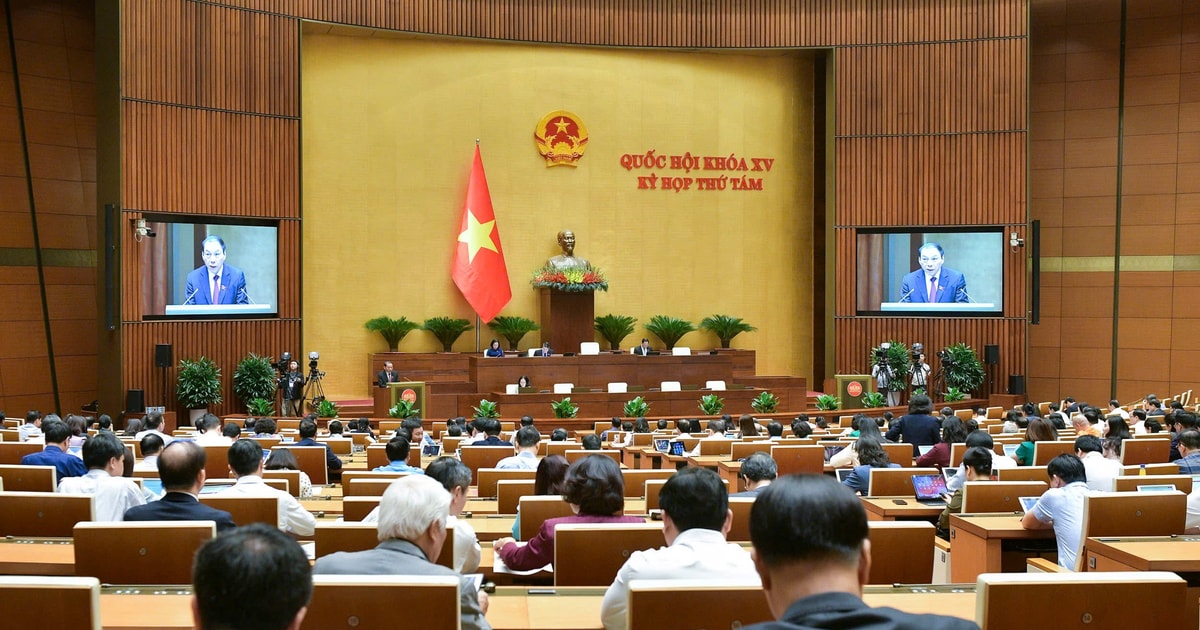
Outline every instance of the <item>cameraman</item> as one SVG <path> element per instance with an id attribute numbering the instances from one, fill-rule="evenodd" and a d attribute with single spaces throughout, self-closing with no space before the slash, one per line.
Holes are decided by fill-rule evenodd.
<path id="1" fill-rule="evenodd" d="M 893 370 L 887 360 L 887 351 L 890 347 L 890 344 L 885 344 L 874 350 L 874 363 L 872 369 L 872 377 L 876 379 L 877 387 L 877 391 L 882 392 L 886 392 L 888 406 L 899 406 L 900 391 L 891 391 L 889 388 L 895 377 Z"/>
<path id="2" fill-rule="evenodd" d="M 914 389 L 919 388 L 924 388 L 928 394 L 928 377 L 931 371 L 930 365 L 926 362 L 926 358 L 924 353 L 915 354 L 913 363 L 911 367 L 911 385 Z"/>
<path id="3" fill-rule="evenodd" d="M 279 383 L 283 393 L 283 411 L 285 415 L 298 417 L 302 415 L 304 395 L 304 388 L 306 381 L 305 375 L 299 368 L 298 361 L 292 360 L 288 364 L 287 372 L 280 376 Z"/>

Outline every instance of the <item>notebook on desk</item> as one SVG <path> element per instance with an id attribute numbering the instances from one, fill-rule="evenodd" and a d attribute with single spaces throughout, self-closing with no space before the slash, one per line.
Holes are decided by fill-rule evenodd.
<path id="1" fill-rule="evenodd" d="M 912 475 L 912 482 L 915 494 L 915 499 L 922 504 L 933 505 L 946 505 L 946 495 L 948 491 L 945 478 L 940 474 Z"/>

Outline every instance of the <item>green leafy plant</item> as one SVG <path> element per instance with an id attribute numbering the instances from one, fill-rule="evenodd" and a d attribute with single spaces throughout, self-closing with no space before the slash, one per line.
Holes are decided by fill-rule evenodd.
<path id="1" fill-rule="evenodd" d="M 333 418 L 338 416 L 338 406 L 336 402 L 326 399 L 321 399 L 315 403 L 315 409 L 319 417 L 324 418 Z"/>
<path id="2" fill-rule="evenodd" d="M 984 381 L 985 375 L 984 369 L 982 364 L 971 347 L 964 343 L 955 343 L 938 353 L 938 357 L 941 363 L 947 389 L 954 388 L 967 394 L 976 391 Z"/>
<path id="3" fill-rule="evenodd" d="M 396 404 L 391 407 L 388 412 L 389 417 L 402 419 L 406 419 L 412 417 L 418 417 L 420 412 L 416 405 L 416 401 L 399 400 Z"/>
<path id="4" fill-rule="evenodd" d="M 739 334 L 745 332 L 757 331 L 756 327 L 750 325 L 739 318 L 727 315 L 716 314 L 705 318 L 700 324 L 700 328 L 714 333 L 720 341 L 722 348 L 729 348 L 731 340 Z"/>
<path id="5" fill-rule="evenodd" d="M 626 402 L 623 409 L 624 416 L 633 418 L 644 417 L 648 414 L 650 407 L 650 403 L 645 400 L 643 396 L 638 396 Z"/>
<path id="6" fill-rule="evenodd" d="M 182 359 L 179 364 L 177 380 L 177 396 L 181 404 L 188 409 L 194 409 L 205 408 L 222 402 L 221 384 L 220 380 L 221 374 L 220 370 L 212 360 L 202 356 L 193 361 Z"/>
<path id="7" fill-rule="evenodd" d="M 607 314 L 594 319 L 594 328 L 610 345 L 610 350 L 619 350 L 623 339 L 632 333 L 637 319 L 630 316 L 611 314 Z"/>
<path id="8" fill-rule="evenodd" d="M 274 399 L 274 394 L 277 387 L 276 372 L 269 358 L 251 353 L 240 361 L 233 375 L 233 388 L 236 395 L 246 406 L 249 411 L 251 402 L 257 399 Z M 256 414 L 249 412 L 254 415 L 270 415 L 268 414 Z"/>
<path id="9" fill-rule="evenodd" d="M 539 330 L 540 326 L 532 320 L 521 316 L 497 316 L 487 325 L 493 332 L 502 337 L 508 342 L 509 350 L 517 351 L 519 342 L 527 333 Z"/>
<path id="10" fill-rule="evenodd" d="M 485 399 L 481 399 L 478 407 L 473 407 L 474 417 L 479 418 L 499 418 L 500 414 L 498 408 L 498 403 Z"/>
<path id="11" fill-rule="evenodd" d="M 262 398 L 255 398 L 250 401 L 248 405 L 248 414 L 255 417 L 269 417 L 275 415 L 275 408 L 274 401 Z"/>
<path id="12" fill-rule="evenodd" d="M 770 392 L 764 390 L 758 396 L 751 400 L 751 406 L 754 411 L 763 414 L 775 413 L 779 403 L 779 397 Z"/>
<path id="13" fill-rule="evenodd" d="M 903 391 L 907 389 L 911 364 L 911 354 L 908 347 L 904 343 L 891 340 L 871 349 L 868 360 L 871 367 L 888 367 L 886 377 L 882 379 L 877 377 L 877 383 L 886 391 Z M 879 372 L 873 370 L 873 374 Z"/>
<path id="14" fill-rule="evenodd" d="M 393 319 L 386 316 L 380 316 L 367 321 L 364 326 L 367 330 L 380 333 L 388 345 L 390 352 L 397 352 L 399 344 L 405 336 L 414 330 L 421 329 L 420 325 L 402 316 L 397 319 Z"/>
<path id="15" fill-rule="evenodd" d="M 571 401 L 570 397 L 566 397 L 558 401 L 553 401 L 550 403 L 556 418 L 575 418 L 579 410 L 579 406 Z"/>
<path id="16" fill-rule="evenodd" d="M 815 404 L 818 410 L 829 411 L 840 409 L 841 400 L 835 396 L 826 394 L 822 394 L 818 396 Z"/>
<path id="17" fill-rule="evenodd" d="M 920 395 L 927 395 L 925 388 L 918 387 L 913 389 L 912 394 L 913 396 Z"/>
<path id="18" fill-rule="evenodd" d="M 433 334 L 442 344 L 444 352 L 452 352 L 452 345 L 463 333 L 474 328 L 467 319 L 444 317 L 435 317 L 425 320 L 421 328 Z"/>
<path id="19" fill-rule="evenodd" d="M 724 408 L 724 400 L 716 394 L 709 394 L 701 397 L 699 401 L 699 407 L 704 415 L 720 415 Z"/>
<path id="20" fill-rule="evenodd" d="M 943 397 L 945 402 L 955 402 L 964 400 L 968 397 L 966 393 L 961 391 L 955 387 L 948 387 Z"/>
<path id="21" fill-rule="evenodd" d="M 873 392 L 868 392 L 861 397 L 861 403 L 864 408 L 876 408 L 886 406 L 886 395 L 881 392 L 875 391 Z"/>
<path id="22" fill-rule="evenodd" d="M 668 350 L 673 349 L 676 343 L 685 335 L 696 330 L 695 326 L 689 321 L 683 319 L 662 315 L 654 315 L 645 326 L 648 331 L 660 339 Z"/>

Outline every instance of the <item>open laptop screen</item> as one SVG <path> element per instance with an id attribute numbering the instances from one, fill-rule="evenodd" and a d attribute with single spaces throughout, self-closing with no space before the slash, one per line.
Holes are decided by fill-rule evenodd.
<path id="1" fill-rule="evenodd" d="M 947 487 L 945 478 L 940 474 L 931 474 L 927 475 L 912 475 L 912 482 L 917 500 L 932 500 L 941 499 L 943 494 L 947 493 Z"/>

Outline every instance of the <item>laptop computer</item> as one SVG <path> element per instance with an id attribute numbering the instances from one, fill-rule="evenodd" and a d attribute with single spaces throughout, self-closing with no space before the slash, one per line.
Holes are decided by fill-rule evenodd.
<path id="1" fill-rule="evenodd" d="M 844 482 L 853 471 L 853 468 L 839 468 L 835 469 L 836 477 L 839 482 Z"/>
<path id="2" fill-rule="evenodd" d="M 663 438 L 657 438 L 653 440 L 655 450 L 662 453 L 667 453 L 670 449 L 670 440 Z"/>
<path id="3" fill-rule="evenodd" d="M 1037 502 L 1040 497 L 1019 497 L 1018 499 L 1020 504 L 1022 508 L 1022 511 L 1026 513 L 1030 511 Z"/>
<path id="4" fill-rule="evenodd" d="M 918 445 L 918 451 L 919 455 L 925 455 L 935 447 L 932 445 Z"/>
<path id="5" fill-rule="evenodd" d="M 1172 491 L 1176 491 L 1176 485 L 1169 483 L 1165 484 L 1145 484 L 1137 486 L 1137 492 L 1151 492 Z"/>
<path id="6" fill-rule="evenodd" d="M 942 474 L 929 474 L 925 475 L 912 475 L 912 482 L 917 502 L 929 505 L 946 505 L 946 495 L 948 491 L 945 479 Z"/>
<path id="7" fill-rule="evenodd" d="M 1018 444 L 1003 444 L 1004 455 L 1008 457 L 1014 457 L 1020 445 Z"/>
<path id="8" fill-rule="evenodd" d="M 953 479 L 957 474 L 959 468 L 951 467 L 947 466 L 941 470 L 947 483 Z"/>

